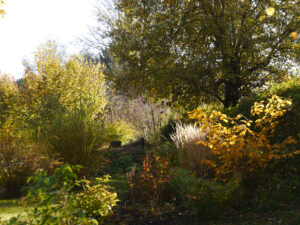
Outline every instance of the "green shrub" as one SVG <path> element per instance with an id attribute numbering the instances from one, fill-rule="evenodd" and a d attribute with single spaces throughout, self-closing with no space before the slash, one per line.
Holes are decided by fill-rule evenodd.
<path id="1" fill-rule="evenodd" d="M 169 170 L 171 179 L 170 179 L 168 188 L 168 192 L 172 193 L 173 199 L 177 206 L 187 209 L 191 212 L 195 212 L 199 214 L 202 218 L 209 218 L 216 217 L 219 213 L 228 208 L 232 205 L 236 203 L 240 196 L 240 183 L 239 179 L 231 179 L 227 184 L 219 183 L 210 180 L 199 178 L 190 172 L 179 168 Z"/>
<path id="2" fill-rule="evenodd" d="M 64 224 L 68 225 L 79 224 L 98 224 L 97 220 L 90 218 L 86 218 L 84 211 L 76 208 L 72 198 L 72 191 L 76 186 L 80 186 L 82 182 L 78 180 L 76 174 L 79 170 L 81 166 L 71 166 L 66 164 L 56 169 L 54 175 L 48 175 L 46 171 L 40 170 L 28 179 L 31 185 L 26 196 L 26 202 L 30 203 L 34 202 L 34 208 L 27 212 L 26 216 L 19 216 L 11 219 L 8 224 L 30 224 L 34 225 L 47 224 L 59 225 Z"/>
<path id="3" fill-rule="evenodd" d="M 137 132 L 132 125 L 123 121 L 115 121 L 109 124 L 106 124 L 103 131 L 103 138 L 107 144 L 115 141 L 121 141 L 122 144 L 127 144 L 131 141 L 135 140 L 137 137 Z"/>
<path id="4" fill-rule="evenodd" d="M 165 140 L 170 141 L 171 141 L 171 133 L 172 135 L 175 131 L 176 127 L 176 123 L 180 122 L 178 121 L 177 121 L 171 118 L 166 125 L 161 128 L 161 135 Z"/>
<path id="5" fill-rule="evenodd" d="M 75 198 L 75 206 L 85 211 L 88 216 L 96 218 L 101 222 L 104 222 L 105 218 L 112 215 L 113 213 L 112 208 L 117 205 L 118 200 L 117 198 L 117 194 L 109 191 L 110 187 L 102 184 L 98 184 L 98 185 L 91 186 L 87 185 L 85 187 L 85 191 L 76 195 Z M 108 177 L 106 177 L 106 180 L 108 180 Z"/>

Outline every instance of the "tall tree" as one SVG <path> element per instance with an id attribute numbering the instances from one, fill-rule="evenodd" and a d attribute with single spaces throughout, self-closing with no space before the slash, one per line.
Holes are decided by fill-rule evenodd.
<path id="1" fill-rule="evenodd" d="M 20 88 L 24 103 L 24 110 L 32 123 L 37 127 L 40 123 L 45 124 L 51 120 L 54 112 L 73 113 L 80 110 L 84 112 L 91 121 L 104 112 L 104 108 L 106 104 L 105 88 L 105 78 L 103 74 L 104 67 L 100 64 L 95 65 L 90 62 L 84 61 L 81 56 L 74 55 L 67 58 L 62 55 L 59 50 L 59 46 L 53 41 L 41 46 L 36 52 L 33 67 L 25 62 L 25 72 L 24 85 Z"/>
<path id="2" fill-rule="evenodd" d="M 130 87 L 137 93 L 144 93 L 158 97 L 171 97 L 173 101 L 179 101 L 185 104 L 190 103 L 191 108 L 202 102 L 216 100 L 222 103 L 224 107 L 235 106 L 240 98 L 247 95 L 272 80 L 278 80 L 285 74 L 289 62 L 295 62 L 295 57 L 299 49 L 299 39 L 291 38 L 290 33 L 300 28 L 299 4 L 297 0 L 181 0 L 116 0 L 115 5 L 119 15 L 111 27 L 110 35 L 111 41 L 109 50 L 113 59 L 119 66 L 112 75 L 118 87 L 126 90 Z"/>

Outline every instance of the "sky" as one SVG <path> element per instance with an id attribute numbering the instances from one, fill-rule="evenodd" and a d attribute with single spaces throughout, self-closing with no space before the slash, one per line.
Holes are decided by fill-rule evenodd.
<path id="1" fill-rule="evenodd" d="M 78 53 L 81 48 L 78 39 L 88 33 L 88 27 L 96 24 L 95 7 L 97 0 L 5 0 L 4 8 L 6 12 L 5 18 L 0 19 L 0 71 L 10 75 L 17 79 L 22 77 L 24 68 L 22 63 L 24 59 L 28 60 L 32 60 L 33 53 L 38 46 L 50 40 L 54 40 L 66 47 L 67 54 Z"/>

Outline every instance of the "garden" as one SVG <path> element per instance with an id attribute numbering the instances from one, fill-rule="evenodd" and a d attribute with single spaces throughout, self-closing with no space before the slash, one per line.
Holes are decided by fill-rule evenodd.
<path id="1" fill-rule="evenodd" d="M 48 41 L 35 51 L 33 62 L 24 62 L 24 77 L 17 80 L 0 72 L 0 224 L 8 225 L 43 224 L 121 224 L 125 225 L 160 224 L 181 225 L 185 224 L 238 225 L 300 224 L 300 113 L 299 40 L 298 36 L 300 20 L 297 1 L 184 1 L 140 1 L 120 0 L 112 2 L 116 17 L 99 16 L 99 21 L 109 25 L 102 37 L 108 39 L 108 46 L 98 55 L 85 50 L 82 54 L 67 56 L 63 53 L 63 47 L 54 41 Z M 97 45 L 94 38 L 90 43 Z"/>

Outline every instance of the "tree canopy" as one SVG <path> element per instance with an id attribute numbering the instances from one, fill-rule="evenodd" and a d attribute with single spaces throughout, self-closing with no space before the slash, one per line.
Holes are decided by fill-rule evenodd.
<path id="1" fill-rule="evenodd" d="M 174 102 L 182 102 L 189 107 L 195 107 L 201 102 L 218 100 L 226 107 L 235 106 L 240 98 L 247 95 L 271 81 L 281 79 L 287 72 L 288 62 L 295 62 L 296 55 L 299 50 L 299 39 L 291 37 L 291 32 L 298 32 L 300 22 L 299 9 L 299 4 L 297 0 L 276 1 L 264 0 L 214 0 L 165 0 L 161 1 L 153 0 L 117 0 L 115 4 L 118 16 L 111 28 L 110 36 L 111 42 L 109 50 L 114 61 L 118 65 L 111 76 L 115 81 L 118 87 L 125 91 L 129 89 L 137 93 L 142 93 L 161 98 L 169 98 Z"/>
<path id="2" fill-rule="evenodd" d="M 51 113 L 59 111 L 66 113 L 82 110 L 86 113 L 88 118 L 92 120 L 103 113 L 106 104 L 105 89 L 105 79 L 103 73 L 103 66 L 99 64 L 94 65 L 91 62 L 85 61 L 79 56 L 74 55 L 66 58 L 59 50 L 57 43 L 50 42 L 42 46 L 36 52 L 33 66 L 25 62 L 25 74 L 24 83 L 22 91 L 26 114 L 30 115 L 31 120 L 39 122 L 47 122 L 52 115 Z"/>

